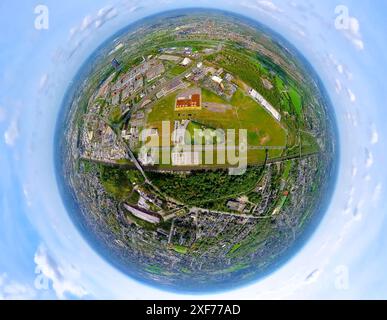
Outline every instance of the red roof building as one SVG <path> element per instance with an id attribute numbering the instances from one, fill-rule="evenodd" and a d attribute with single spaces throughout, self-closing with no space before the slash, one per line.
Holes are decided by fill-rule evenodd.
<path id="1" fill-rule="evenodd" d="M 176 100 L 176 109 L 185 108 L 200 108 L 201 106 L 201 95 L 199 94 L 193 94 L 187 97 L 181 97 Z"/>

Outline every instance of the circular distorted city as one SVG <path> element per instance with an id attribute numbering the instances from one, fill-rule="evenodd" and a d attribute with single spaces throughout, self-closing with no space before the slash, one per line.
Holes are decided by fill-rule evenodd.
<path id="1" fill-rule="evenodd" d="M 316 227 L 329 203 L 334 181 L 337 155 L 335 125 L 329 101 L 317 75 L 302 55 L 282 37 L 254 21 L 234 14 L 208 10 L 181 10 L 148 17 L 120 31 L 92 54 L 74 79 L 64 100 L 58 123 L 56 157 L 59 185 L 70 216 L 91 245 L 112 264 L 133 278 L 166 289 L 192 292 L 229 289 L 246 284 L 270 273 L 294 255 Z"/>

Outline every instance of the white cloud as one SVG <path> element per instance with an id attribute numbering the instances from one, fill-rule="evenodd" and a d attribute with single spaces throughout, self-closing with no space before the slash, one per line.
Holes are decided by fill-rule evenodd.
<path id="1" fill-rule="evenodd" d="M 102 26 L 103 24 L 102 20 L 96 20 L 95 23 L 95 27 L 98 28 Z"/>
<path id="2" fill-rule="evenodd" d="M 78 31 L 78 27 L 72 27 L 69 32 L 70 34 L 70 39 L 72 39 L 72 37 L 76 35 Z"/>
<path id="3" fill-rule="evenodd" d="M 382 191 L 382 184 L 380 183 L 378 184 L 377 184 L 375 188 L 373 193 L 373 197 L 372 199 L 375 204 L 380 200 L 380 198 Z"/>
<path id="4" fill-rule="evenodd" d="M 258 0 L 256 1 L 250 1 L 242 2 L 241 5 L 250 9 L 258 10 L 264 12 L 277 13 L 281 13 L 284 11 L 281 9 L 275 4 L 270 0 Z M 279 18 L 272 15 L 270 15 L 274 18 L 278 19 Z"/>
<path id="5" fill-rule="evenodd" d="M 84 31 L 89 28 L 92 24 L 94 20 L 90 15 L 88 15 L 84 17 L 82 21 L 79 29 L 80 31 Z"/>
<path id="6" fill-rule="evenodd" d="M 352 39 L 352 43 L 354 44 L 357 49 L 362 50 L 364 49 L 364 42 L 362 40 L 358 39 Z"/>
<path id="7" fill-rule="evenodd" d="M 356 97 L 356 96 L 350 88 L 347 88 L 347 90 L 348 96 L 351 102 L 354 103 L 355 103 L 357 98 Z"/>
<path id="8" fill-rule="evenodd" d="M 339 79 L 335 79 L 335 89 L 337 94 L 339 94 L 342 90 L 342 85 L 340 80 Z"/>
<path id="9" fill-rule="evenodd" d="M 121 11 L 114 7 L 111 6 L 107 7 L 103 7 L 93 14 L 89 14 L 84 17 L 79 25 L 72 27 L 69 31 L 69 42 L 70 46 L 69 50 L 66 55 L 66 59 L 70 59 L 79 49 L 83 44 L 88 37 L 93 34 L 93 30 L 94 31 L 102 26 L 107 22 L 115 18 L 119 13 Z"/>
<path id="10" fill-rule="evenodd" d="M 39 91 L 43 91 L 46 87 L 48 82 L 49 77 L 48 74 L 43 74 L 40 79 L 39 84 L 39 88 L 38 86 Z"/>
<path id="11" fill-rule="evenodd" d="M 112 7 L 108 7 L 110 8 L 104 8 L 100 9 L 97 15 L 97 19 L 95 21 L 95 27 L 98 28 L 100 27 L 108 21 L 112 19 L 118 15 L 118 10 Z"/>
<path id="12" fill-rule="evenodd" d="M 127 10 L 129 12 L 134 12 L 139 10 L 142 8 L 139 6 L 129 6 Z"/>
<path id="13" fill-rule="evenodd" d="M 34 289 L 27 285 L 24 285 L 20 283 L 13 281 L 9 279 L 7 274 L 4 274 L 0 275 L 0 300 L 4 299 L 11 300 L 20 300 L 33 299 L 36 295 L 36 293 Z"/>
<path id="14" fill-rule="evenodd" d="M 294 25 L 291 26 L 291 30 L 296 33 L 296 34 L 302 38 L 303 38 L 307 37 L 307 33 L 304 31 L 306 30 L 301 27 L 294 24 L 296 23 L 293 22 Z"/>
<path id="15" fill-rule="evenodd" d="M 328 56 L 328 63 L 329 63 L 336 69 L 334 70 L 338 72 L 338 76 L 336 80 L 336 86 L 341 76 L 342 77 L 351 81 L 353 78 L 353 76 L 350 70 L 349 71 L 346 65 L 339 62 L 331 52 Z M 341 82 L 340 84 L 340 92 L 341 90 Z"/>
<path id="16" fill-rule="evenodd" d="M 29 190 L 30 190 L 28 186 L 26 185 L 24 185 L 23 188 L 23 192 L 26 202 L 27 206 L 31 207 L 32 205 L 31 194 Z"/>
<path id="17" fill-rule="evenodd" d="M 375 126 L 376 125 L 372 125 L 371 128 L 371 138 L 370 140 L 371 144 L 375 145 L 376 144 L 379 142 L 379 135 Z"/>
<path id="18" fill-rule="evenodd" d="M 282 10 L 277 7 L 272 1 L 268 0 L 259 0 L 258 2 L 257 0 L 257 5 L 261 7 L 266 10 L 276 12 L 282 12 Z"/>
<path id="19" fill-rule="evenodd" d="M 91 30 L 99 28 L 107 22 L 118 16 L 118 11 L 115 7 L 110 6 L 104 7 L 100 9 L 94 14 L 89 14 L 84 17 L 80 25 L 72 27 L 69 32 L 70 36 L 69 38 L 71 41 L 75 37 L 89 34 Z"/>
<path id="20" fill-rule="evenodd" d="M 369 149 L 366 149 L 365 151 L 366 155 L 366 159 L 365 162 L 366 168 L 371 168 L 373 166 L 374 162 L 374 157 L 372 153 Z"/>
<path id="21" fill-rule="evenodd" d="M 360 36 L 360 25 L 359 21 L 355 18 L 354 17 L 350 17 L 349 24 L 349 31 L 355 36 L 361 37 Z"/>
<path id="22" fill-rule="evenodd" d="M 348 40 L 350 40 L 355 47 L 359 50 L 364 50 L 365 46 L 363 40 L 362 41 L 362 36 L 360 32 L 360 23 L 358 19 L 354 17 L 349 17 L 348 29 L 345 30 L 344 33 Z"/>
<path id="23" fill-rule="evenodd" d="M 52 283 L 52 287 L 56 294 L 59 299 L 65 299 L 68 294 L 81 298 L 88 294 L 86 290 L 80 285 L 76 283 L 80 276 L 78 271 L 74 267 L 67 265 L 58 265 L 49 254 L 45 246 L 41 245 L 36 252 L 34 257 L 34 261 L 39 269 L 43 275 L 49 279 Z"/>
<path id="24" fill-rule="evenodd" d="M 15 117 L 11 122 L 4 134 L 5 143 L 10 146 L 14 146 L 14 145 L 16 141 L 19 136 L 19 130 L 17 118 Z"/>
<path id="25" fill-rule="evenodd" d="M 102 17 L 107 15 L 107 14 L 113 10 L 113 7 L 109 6 L 105 7 L 104 7 L 99 10 L 97 14 L 98 17 Z"/>

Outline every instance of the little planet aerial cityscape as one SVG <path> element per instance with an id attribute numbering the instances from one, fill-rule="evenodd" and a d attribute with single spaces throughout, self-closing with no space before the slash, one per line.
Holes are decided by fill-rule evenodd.
<path id="1" fill-rule="evenodd" d="M 213 10 L 187 9 L 159 14 L 134 23 L 109 39 L 85 62 L 68 90 L 58 122 L 56 139 L 57 149 L 56 157 L 57 173 L 63 199 L 71 217 L 90 244 L 109 262 L 134 279 L 166 290 L 196 292 L 227 290 L 250 283 L 268 275 L 290 257 L 302 246 L 321 220 L 330 198 L 335 176 L 337 137 L 330 104 L 317 75 L 302 55 L 282 37 L 256 22 L 240 16 Z"/>

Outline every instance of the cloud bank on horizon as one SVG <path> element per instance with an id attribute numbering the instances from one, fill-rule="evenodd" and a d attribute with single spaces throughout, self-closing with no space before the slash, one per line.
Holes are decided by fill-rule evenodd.
<path id="1" fill-rule="evenodd" d="M 10 15 L 2 17 L 0 24 L 0 46 L 7 49 L 0 56 L 0 86 L 5 89 L 0 92 L 0 163 L 3 168 L 0 183 L 0 299 L 37 298 L 79 299 L 98 298 L 193 298 L 145 286 L 127 277 L 115 269 L 93 251 L 73 225 L 64 208 L 57 190 L 53 162 L 53 135 L 61 101 L 69 83 L 80 66 L 94 49 L 117 30 L 142 17 L 165 10 L 183 7 L 210 7 L 237 12 L 262 22 L 284 36 L 302 52 L 318 72 L 330 95 L 335 111 L 340 133 L 341 157 L 338 184 L 330 207 L 319 227 L 303 249 L 282 268 L 263 280 L 240 289 L 223 293 L 201 295 L 205 298 L 387 298 L 387 277 L 384 272 L 387 262 L 382 249 L 387 243 L 385 218 L 386 206 L 382 198 L 387 182 L 387 172 L 383 165 L 387 114 L 380 101 L 386 101 L 387 93 L 383 87 L 384 79 L 383 66 L 387 66 L 385 34 L 387 23 L 380 13 L 387 9 L 387 4 L 381 3 L 369 6 L 354 0 L 346 1 L 345 7 L 339 7 L 335 1 L 258 0 L 222 1 L 129 0 L 81 2 L 73 0 L 62 3 L 47 0 L 50 16 L 49 30 L 35 30 L 32 19 L 36 2 L 28 0 L 21 5 L 7 0 L 10 10 L 18 13 L 17 21 Z"/>

